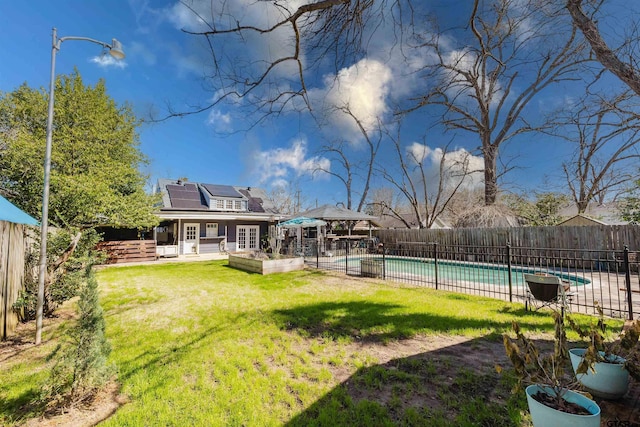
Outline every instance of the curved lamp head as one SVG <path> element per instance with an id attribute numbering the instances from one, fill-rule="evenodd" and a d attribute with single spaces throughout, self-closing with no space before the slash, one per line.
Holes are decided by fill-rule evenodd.
<path id="1" fill-rule="evenodd" d="M 111 46 L 109 52 L 113 58 L 120 60 L 122 59 L 126 56 L 125 55 L 122 49 L 122 45 L 117 39 L 113 38 Z"/>

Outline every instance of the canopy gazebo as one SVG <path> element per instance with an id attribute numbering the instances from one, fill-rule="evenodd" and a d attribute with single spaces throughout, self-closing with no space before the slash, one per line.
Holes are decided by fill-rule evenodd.
<path id="1" fill-rule="evenodd" d="M 304 252 L 302 237 L 303 233 L 302 228 L 311 228 L 315 227 L 317 231 L 316 235 L 317 245 L 319 248 L 323 247 L 321 236 L 324 234 L 322 230 L 327 224 L 326 222 L 320 219 L 312 218 L 305 216 L 298 216 L 277 224 L 279 230 L 277 234 L 278 236 L 278 240 L 283 240 L 283 236 L 282 229 L 295 229 L 296 231 L 297 247 Z"/>
<path id="2" fill-rule="evenodd" d="M 342 221 L 349 222 L 368 221 L 369 225 L 369 237 L 371 237 L 371 224 L 378 220 L 378 218 L 374 216 L 361 212 L 354 211 L 343 207 L 327 204 L 321 206 L 301 213 L 300 215 L 302 216 L 321 219 L 328 222 Z M 347 226 L 348 234 L 351 235 L 351 227 Z"/>
<path id="3" fill-rule="evenodd" d="M 364 239 L 367 237 L 371 240 L 371 226 L 377 222 L 378 218 L 374 216 L 361 212 L 359 212 L 335 205 L 327 204 L 300 213 L 301 216 L 320 219 L 329 223 L 325 230 L 324 239 L 320 242 L 324 251 L 327 247 L 324 240 L 329 239 L 334 242 L 340 239 L 348 240 L 355 239 Z M 352 235 L 352 225 L 361 221 L 366 221 L 369 225 L 368 236 L 356 235 Z M 345 222 L 347 234 L 343 236 L 339 236 L 335 234 L 326 234 L 327 228 L 331 229 L 334 222 Z M 334 249 L 333 244 L 330 248 Z"/>

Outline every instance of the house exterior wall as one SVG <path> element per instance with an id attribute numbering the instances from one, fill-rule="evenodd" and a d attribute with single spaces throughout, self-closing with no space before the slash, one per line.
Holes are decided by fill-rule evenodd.
<path id="1" fill-rule="evenodd" d="M 185 223 L 192 224 L 199 224 L 199 239 L 198 254 L 205 254 L 220 253 L 220 242 L 226 231 L 226 248 L 227 252 L 232 252 L 236 251 L 237 231 L 237 226 L 259 226 L 259 237 L 268 233 L 268 226 L 267 222 L 243 220 L 232 221 L 218 220 L 188 220 L 181 220 L 179 227 L 178 254 L 185 255 L 184 246 L 184 229 Z M 218 238 L 211 238 L 206 236 L 206 223 L 218 223 Z M 175 221 L 176 225 L 179 222 Z"/>

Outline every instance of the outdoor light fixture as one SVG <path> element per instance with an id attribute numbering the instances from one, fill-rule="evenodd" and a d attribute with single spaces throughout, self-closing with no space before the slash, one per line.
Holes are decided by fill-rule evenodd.
<path id="1" fill-rule="evenodd" d="M 117 60 L 123 59 L 125 55 L 122 49 L 122 44 L 114 38 L 110 44 L 94 39 L 83 37 L 70 36 L 58 38 L 56 28 L 52 29 L 52 45 L 50 79 L 46 140 L 45 158 L 44 163 L 44 185 L 42 201 L 41 236 L 39 266 L 39 277 L 36 316 L 36 335 L 35 344 L 38 345 L 41 341 L 44 301 L 44 288 L 47 270 L 47 247 L 49 190 L 51 162 L 52 140 L 52 129 L 54 109 L 55 67 L 56 54 L 60 49 L 62 42 L 69 40 L 74 40 L 87 41 L 98 44 L 109 50 L 110 54 Z"/>

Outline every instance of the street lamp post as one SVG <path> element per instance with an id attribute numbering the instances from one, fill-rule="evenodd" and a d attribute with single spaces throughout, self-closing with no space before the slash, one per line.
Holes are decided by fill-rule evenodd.
<path id="1" fill-rule="evenodd" d="M 52 140 L 52 131 L 54 108 L 55 70 L 56 53 L 60 50 L 62 42 L 69 40 L 76 40 L 87 41 L 98 44 L 109 50 L 109 52 L 115 59 L 123 59 L 125 55 L 122 49 L 121 43 L 114 38 L 110 44 L 94 39 L 83 37 L 70 36 L 58 38 L 56 28 L 52 29 L 52 44 L 50 78 L 46 140 L 46 146 L 44 164 L 44 185 L 42 201 L 41 236 L 39 266 L 39 276 L 36 315 L 36 334 L 35 345 L 41 344 L 44 298 L 44 292 L 47 269 L 47 246 L 49 191 L 51 162 Z"/>

